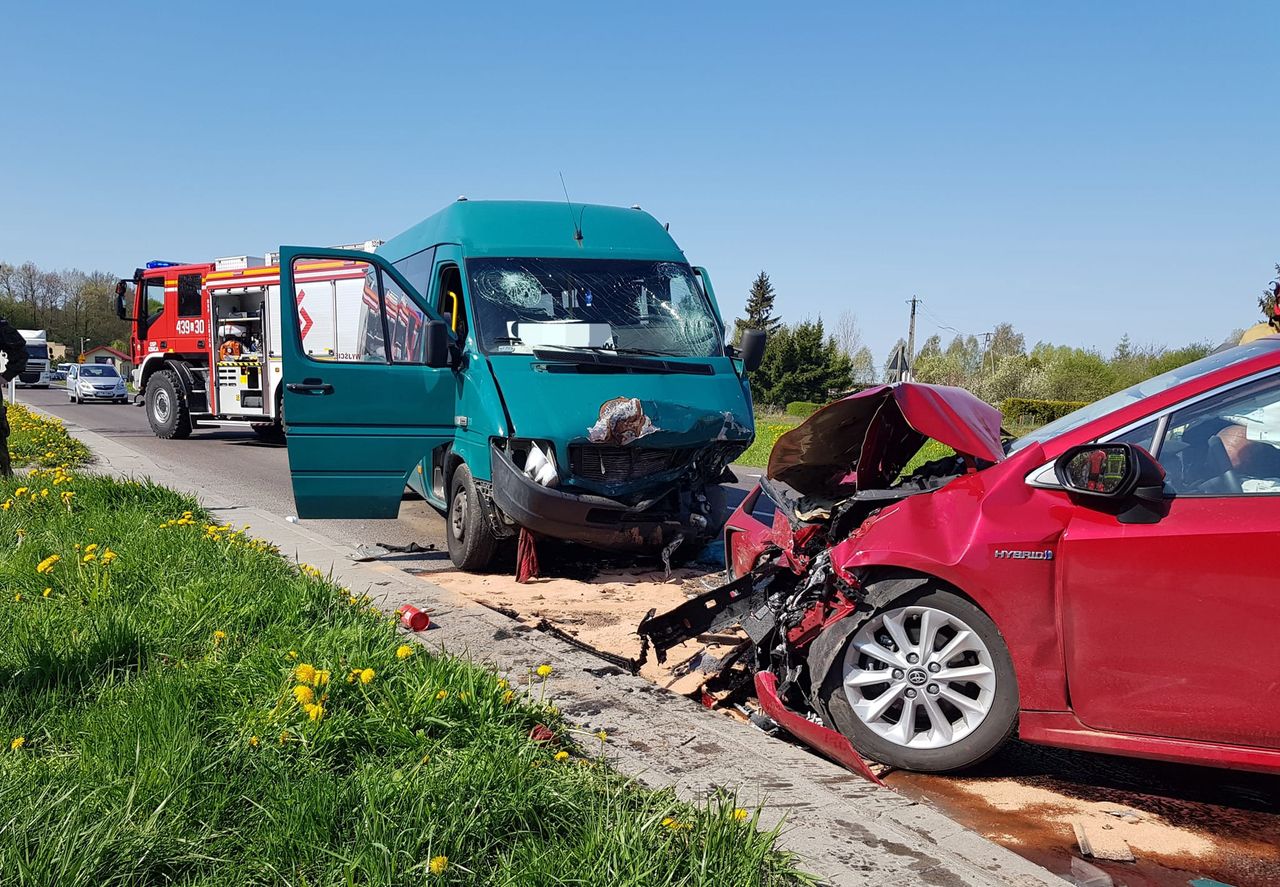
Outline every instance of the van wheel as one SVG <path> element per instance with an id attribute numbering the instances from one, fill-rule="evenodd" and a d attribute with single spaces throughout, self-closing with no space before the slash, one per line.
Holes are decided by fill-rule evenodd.
<path id="1" fill-rule="evenodd" d="M 479 571 L 488 567 L 494 558 L 498 543 L 483 512 L 472 475 L 464 462 L 454 470 L 450 486 L 451 490 L 446 518 L 446 528 L 448 548 L 451 560 L 459 569 L 467 571 Z"/>
<path id="2" fill-rule="evenodd" d="M 176 374 L 169 370 L 160 370 L 152 377 L 147 385 L 146 402 L 149 424 L 156 436 L 165 439 L 185 439 L 190 435 L 193 425 L 185 398 L 180 392 L 179 382 Z"/>
<path id="3" fill-rule="evenodd" d="M 971 767 L 995 753 L 1015 732 L 1019 705 L 1016 677 L 1007 647 L 993 621 L 972 603 L 934 583 L 895 600 L 872 614 L 851 636 L 824 679 L 820 696 L 835 726 L 862 754 L 895 767 L 926 772 L 946 772 Z"/>

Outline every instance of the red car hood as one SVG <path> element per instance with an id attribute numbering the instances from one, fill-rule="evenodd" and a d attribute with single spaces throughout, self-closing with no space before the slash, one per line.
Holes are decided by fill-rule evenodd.
<path id="1" fill-rule="evenodd" d="M 1000 412 L 961 388 L 914 383 L 902 383 L 871 388 L 830 403 L 778 439 L 768 460 L 767 477 L 784 483 L 803 495 L 835 497 L 853 490 L 887 488 L 927 440 L 931 438 L 954 449 L 957 453 L 996 463 L 1004 458 L 1000 432 Z"/>

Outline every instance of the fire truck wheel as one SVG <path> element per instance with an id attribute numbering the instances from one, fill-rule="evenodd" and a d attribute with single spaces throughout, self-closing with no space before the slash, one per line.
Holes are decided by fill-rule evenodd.
<path id="1" fill-rule="evenodd" d="M 470 571 L 481 571 L 490 565 L 497 550 L 498 543 L 483 512 L 470 470 L 465 464 L 461 464 L 453 471 L 448 509 L 445 516 L 448 548 L 451 560 L 459 569 Z"/>
<path id="2" fill-rule="evenodd" d="M 175 373 L 170 370 L 160 370 L 149 381 L 146 392 L 147 413 L 150 426 L 155 434 L 162 439 L 184 439 L 190 435 L 193 425 L 185 398 L 180 392 L 179 382 Z"/>

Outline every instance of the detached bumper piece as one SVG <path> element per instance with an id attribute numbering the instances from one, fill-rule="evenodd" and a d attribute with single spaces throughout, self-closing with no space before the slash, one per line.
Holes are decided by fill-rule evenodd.
<path id="1" fill-rule="evenodd" d="M 628 507 L 604 496 L 576 495 L 540 485 L 525 475 L 501 449 L 491 447 L 492 494 L 495 505 L 518 525 L 532 529 L 541 535 L 604 549 L 637 552 L 656 552 L 680 535 L 691 536 L 693 530 L 665 513 L 642 507 Z"/>
<path id="2" fill-rule="evenodd" d="M 777 678 L 769 672 L 758 672 L 755 677 L 755 684 L 758 701 L 763 711 L 781 727 L 808 746 L 877 785 L 884 786 L 883 781 L 874 773 L 844 735 L 807 719 L 786 708 L 777 693 Z"/>
<path id="3" fill-rule="evenodd" d="M 637 632 L 650 643 L 658 662 L 665 662 L 667 651 L 685 641 L 703 634 L 742 624 L 750 611 L 752 600 L 766 585 L 749 575 L 693 598 L 665 613 L 657 615 L 652 611 L 642 620 Z"/>

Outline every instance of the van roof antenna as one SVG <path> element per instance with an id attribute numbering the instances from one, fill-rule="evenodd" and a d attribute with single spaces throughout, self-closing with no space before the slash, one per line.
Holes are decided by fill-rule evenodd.
<path id="1" fill-rule="evenodd" d="M 572 223 L 574 228 L 574 238 L 580 245 L 584 239 L 581 228 L 581 222 L 582 216 L 585 211 L 585 203 L 576 220 L 573 213 L 572 204 L 567 191 L 562 171 L 559 175 L 569 209 Z"/>

